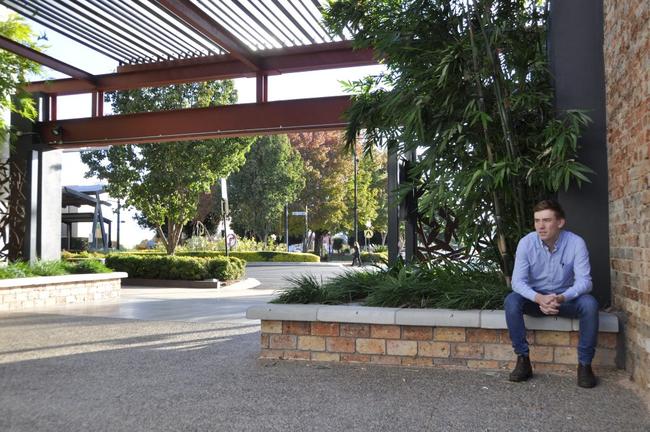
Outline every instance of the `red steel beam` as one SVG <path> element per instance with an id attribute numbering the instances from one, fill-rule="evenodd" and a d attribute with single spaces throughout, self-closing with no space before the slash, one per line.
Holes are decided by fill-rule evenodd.
<path id="1" fill-rule="evenodd" d="M 259 66 L 256 57 L 248 47 L 243 44 L 229 31 L 211 18 L 208 14 L 188 0 L 155 0 L 159 4 L 208 38 L 216 43 L 223 48 L 253 71 L 259 70 Z"/>
<path id="2" fill-rule="evenodd" d="M 70 76 L 91 85 L 94 79 L 94 75 L 42 53 L 0 35 L 0 48 L 4 49 L 26 58 L 35 62 L 46 66 Z"/>
<path id="3" fill-rule="evenodd" d="M 215 56 L 207 64 L 201 59 L 125 67 L 123 72 L 95 76 L 95 85 L 80 80 L 70 79 L 34 82 L 27 86 L 27 91 L 34 92 L 55 93 L 62 95 L 85 93 L 97 90 L 102 91 L 122 90 L 182 83 L 256 76 L 256 74 L 240 62 L 228 56 Z M 316 45 L 309 49 L 295 49 L 273 50 L 260 57 L 261 73 L 268 75 L 277 75 L 277 74 L 369 65 L 377 63 L 371 49 L 353 50 L 348 44 L 330 43 Z"/>
<path id="4" fill-rule="evenodd" d="M 343 129 L 347 123 L 342 117 L 351 102 L 348 96 L 331 97 L 281 101 L 168 111 L 42 122 L 37 125 L 42 141 L 54 148 L 71 149 L 117 145 L 191 140 L 212 138 L 276 134 L 307 131 Z M 52 134 L 55 129 L 59 134 Z"/>

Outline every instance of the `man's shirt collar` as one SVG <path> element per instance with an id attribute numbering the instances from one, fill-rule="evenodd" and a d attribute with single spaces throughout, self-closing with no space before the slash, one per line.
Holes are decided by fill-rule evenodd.
<path id="1" fill-rule="evenodd" d="M 562 229 L 555 243 L 554 248 L 552 251 L 551 250 L 544 242 L 539 236 L 540 235 L 536 234 L 536 240 L 537 238 L 536 244 L 543 249 L 551 252 L 552 253 L 560 249 L 560 248 L 564 242 L 565 235 L 565 231 Z"/>

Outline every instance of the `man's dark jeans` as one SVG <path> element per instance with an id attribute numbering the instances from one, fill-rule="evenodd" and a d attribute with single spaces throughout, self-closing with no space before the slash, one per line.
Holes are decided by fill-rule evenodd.
<path id="1" fill-rule="evenodd" d="M 595 298 L 588 294 L 584 294 L 570 301 L 561 303 L 558 316 L 570 318 L 580 318 L 578 353 L 578 361 L 582 364 L 591 364 L 594 355 L 597 342 L 599 321 L 598 311 L 599 307 Z M 547 316 L 540 310 L 539 305 L 525 298 L 518 293 L 512 292 L 507 297 L 504 303 L 507 325 L 514 350 L 517 355 L 528 355 L 529 351 L 524 320 L 524 314 L 535 316 Z"/>

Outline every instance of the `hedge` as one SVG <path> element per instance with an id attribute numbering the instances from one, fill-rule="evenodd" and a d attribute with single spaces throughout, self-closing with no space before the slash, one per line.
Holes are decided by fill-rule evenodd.
<path id="1" fill-rule="evenodd" d="M 361 252 L 361 258 L 362 262 L 367 263 L 381 263 L 386 264 L 388 261 L 388 254 L 385 252 Z"/>
<path id="2" fill-rule="evenodd" d="M 127 272 L 130 278 L 180 280 L 195 280 L 216 279 L 222 281 L 239 279 L 244 275 L 245 261 L 235 257 L 216 256 L 210 257 L 198 257 L 143 254 L 113 254 L 106 257 L 106 266 L 117 271 Z"/>
<path id="3" fill-rule="evenodd" d="M 297 253 L 266 251 L 231 251 L 228 256 L 239 258 L 247 262 L 320 262 L 320 258 L 316 255 L 309 253 Z M 226 252 L 220 251 L 199 251 L 195 252 L 177 252 L 175 256 L 207 258 L 216 257 L 224 257 Z M 162 256 L 162 252 L 139 252 L 129 252 L 128 255 L 153 256 Z"/>
<path id="4" fill-rule="evenodd" d="M 85 260 L 76 262 L 56 261 L 37 261 L 33 263 L 21 262 L 11 263 L 5 266 L 0 266 L 0 279 L 7 279 L 42 276 L 53 276 L 69 274 L 78 274 L 101 273 L 112 271 L 98 260 Z"/>
<path id="5" fill-rule="evenodd" d="M 231 257 L 236 257 L 244 260 L 247 262 L 320 262 L 320 258 L 316 255 L 309 253 L 296 253 L 268 251 L 233 251 L 229 253 Z M 225 252 L 182 252 L 178 255 L 197 257 L 204 257 L 223 256 Z"/>

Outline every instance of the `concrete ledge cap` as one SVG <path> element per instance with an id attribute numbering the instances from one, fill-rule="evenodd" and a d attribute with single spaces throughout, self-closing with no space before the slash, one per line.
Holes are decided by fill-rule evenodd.
<path id="1" fill-rule="evenodd" d="M 58 284 L 80 282 L 88 282 L 127 278 L 128 274 L 124 272 L 112 272 L 110 273 L 76 274 L 55 276 L 44 276 L 9 279 L 0 279 L 0 289 L 8 289 L 35 286 L 51 285 Z"/>
<path id="2" fill-rule="evenodd" d="M 330 322 L 362 323 L 367 324 L 395 324 L 395 315 L 399 308 L 366 307 L 362 306 L 321 306 L 318 311 L 318 321 Z"/>
<path id="3" fill-rule="evenodd" d="M 430 326 L 457 327 L 479 327 L 480 321 L 480 310 L 463 310 L 441 309 L 401 309 L 396 312 L 396 324 L 401 325 Z"/>
<path id="4" fill-rule="evenodd" d="M 274 320 L 299 321 L 317 321 L 317 312 L 322 305 L 274 304 L 266 304 L 264 305 L 257 305 L 249 307 L 246 312 L 246 317 L 249 319 Z"/>
<path id="5" fill-rule="evenodd" d="M 614 314 L 605 312 L 599 312 L 599 332 L 619 333 L 619 321 L 618 317 Z M 579 319 L 572 319 L 572 330 L 577 331 L 579 330 Z"/>
<path id="6" fill-rule="evenodd" d="M 507 329 L 504 310 L 471 310 L 429 309 L 406 309 L 357 306 L 304 305 L 267 304 L 253 306 L 248 309 L 246 315 L 248 319 L 310 321 L 376 324 L 454 327 L 483 328 L 488 329 Z M 524 320 L 528 330 L 564 331 L 577 331 L 579 327 L 579 320 L 560 317 L 534 317 L 525 315 Z M 618 317 L 612 313 L 600 312 L 600 326 L 599 331 L 617 333 L 619 329 Z"/>

